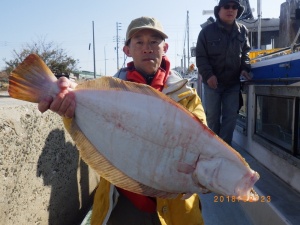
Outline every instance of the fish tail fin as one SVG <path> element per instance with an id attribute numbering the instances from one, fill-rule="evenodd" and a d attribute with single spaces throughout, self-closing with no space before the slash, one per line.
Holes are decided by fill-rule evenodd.
<path id="1" fill-rule="evenodd" d="M 15 68 L 11 73 L 9 77 L 9 86 L 8 91 L 10 96 L 14 98 L 26 101 L 37 103 L 43 98 L 52 94 L 51 91 L 53 91 L 53 85 L 58 86 L 54 83 L 57 79 L 48 67 L 44 62 L 38 55 L 34 54 L 30 54 L 30 55 L 26 57 L 24 61 Z"/>

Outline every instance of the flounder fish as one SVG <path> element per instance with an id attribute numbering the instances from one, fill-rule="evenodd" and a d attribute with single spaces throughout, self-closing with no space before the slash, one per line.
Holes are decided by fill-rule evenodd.
<path id="1" fill-rule="evenodd" d="M 183 107 L 162 93 L 149 86 L 125 81 L 112 77 L 102 77 L 97 79 L 84 82 L 78 85 L 74 91 L 76 99 L 75 117 L 71 119 L 63 119 L 66 128 L 77 145 L 83 160 L 103 177 L 115 185 L 135 193 L 153 197 L 174 198 L 179 194 L 186 194 L 186 198 L 194 193 L 205 193 L 209 190 L 218 194 L 229 196 L 235 196 L 239 199 L 246 201 L 256 201 L 258 196 L 253 189 L 254 184 L 259 178 L 258 173 L 252 170 L 241 155 L 217 136 L 194 115 Z M 46 96 L 56 96 L 59 91 L 56 82 L 56 78 L 43 61 L 35 54 L 31 54 L 12 72 L 9 78 L 9 95 L 14 98 L 37 103 Z"/>

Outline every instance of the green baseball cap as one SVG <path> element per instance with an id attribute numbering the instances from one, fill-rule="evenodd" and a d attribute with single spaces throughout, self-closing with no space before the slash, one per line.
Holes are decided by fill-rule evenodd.
<path id="1" fill-rule="evenodd" d="M 125 43 L 126 43 L 132 38 L 135 33 L 143 29 L 150 29 L 155 31 L 159 33 L 162 37 L 164 39 L 168 38 L 168 36 L 164 33 L 163 28 L 159 21 L 154 18 L 148 17 L 142 17 L 132 20 L 127 29 L 126 35 L 126 39 Z"/>

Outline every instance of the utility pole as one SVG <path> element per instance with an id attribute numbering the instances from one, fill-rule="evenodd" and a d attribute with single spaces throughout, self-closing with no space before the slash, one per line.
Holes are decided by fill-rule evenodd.
<path id="1" fill-rule="evenodd" d="M 107 61 L 106 56 L 106 46 L 104 46 L 104 55 L 105 69 L 105 75 L 104 73 L 105 77 L 107 75 L 106 72 L 106 59 Z"/>
<path id="2" fill-rule="evenodd" d="M 188 56 L 188 68 L 190 65 L 190 54 L 189 39 L 189 11 L 187 11 L 187 42 Z"/>
<path id="3" fill-rule="evenodd" d="M 119 30 L 121 30 L 121 23 L 117 22 L 116 25 L 116 30 L 117 34 L 116 39 L 116 44 L 117 58 L 117 70 L 119 70 L 119 42 L 120 40 L 118 32 L 119 34 Z"/>
<path id="4" fill-rule="evenodd" d="M 96 78 L 96 70 L 95 55 L 95 43 L 94 28 L 94 21 L 92 21 L 92 25 L 93 35 L 93 55 L 94 69 L 94 78 Z"/>

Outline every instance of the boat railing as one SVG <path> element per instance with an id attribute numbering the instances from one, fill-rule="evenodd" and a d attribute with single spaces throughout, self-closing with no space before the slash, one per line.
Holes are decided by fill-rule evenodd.
<path id="1" fill-rule="evenodd" d="M 290 47 L 283 48 L 273 52 L 269 53 L 263 53 L 260 55 L 254 58 L 250 59 L 250 63 L 252 64 L 258 62 L 272 58 L 284 55 L 287 55 L 292 53 L 297 52 L 300 50 L 300 44 L 295 44 L 292 48 Z"/>
<path id="2" fill-rule="evenodd" d="M 268 50 L 262 50 L 262 53 L 260 54 L 256 57 L 250 59 L 250 64 L 255 63 L 264 60 L 280 56 L 289 54 L 300 51 L 300 43 L 296 43 L 300 35 L 300 27 L 293 41 L 289 47 L 282 48 L 278 50 L 272 51 L 272 49 L 270 53 L 268 53 Z"/>
<path id="3" fill-rule="evenodd" d="M 264 83 L 271 84 L 284 84 L 288 85 L 289 84 L 294 84 L 295 86 L 295 83 L 300 82 L 300 77 L 294 77 L 282 78 L 278 77 L 280 78 L 273 78 L 259 79 L 245 80 L 241 80 L 241 83 L 249 85 L 252 84 L 266 84 Z"/>

